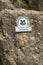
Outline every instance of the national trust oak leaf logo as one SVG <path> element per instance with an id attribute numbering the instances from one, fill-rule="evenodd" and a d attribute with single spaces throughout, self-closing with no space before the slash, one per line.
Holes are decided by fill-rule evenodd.
<path id="1" fill-rule="evenodd" d="M 32 27 L 30 26 L 30 22 L 28 18 L 26 17 L 21 16 L 19 17 L 18 18 L 16 22 L 17 26 L 15 26 L 15 31 L 18 32 L 27 32 L 32 31 Z"/>

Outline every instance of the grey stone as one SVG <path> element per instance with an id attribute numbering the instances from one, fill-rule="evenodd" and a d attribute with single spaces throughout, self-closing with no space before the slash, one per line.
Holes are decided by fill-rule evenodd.
<path id="1" fill-rule="evenodd" d="M 32 10 L 18 9 L 11 10 L 9 9 L 10 10 L 6 9 L 0 12 L 0 55 L 2 59 L 4 65 L 43 65 L 43 12 L 35 11 Z M 27 16 L 25 17 L 29 18 L 30 22 L 30 24 L 32 27 L 32 31 L 31 32 L 17 33 L 15 31 L 16 21 L 19 16 Z"/>

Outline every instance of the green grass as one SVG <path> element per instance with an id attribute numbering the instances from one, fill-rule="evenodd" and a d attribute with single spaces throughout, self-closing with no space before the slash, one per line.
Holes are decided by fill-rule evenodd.
<path id="1" fill-rule="evenodd" d="M 3 65 L 1 58 L 0 59 L 0 65 Z"/>

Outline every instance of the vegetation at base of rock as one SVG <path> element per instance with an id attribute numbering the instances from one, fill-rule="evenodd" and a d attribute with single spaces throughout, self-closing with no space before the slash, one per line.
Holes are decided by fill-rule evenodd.
<path id="1" fill-rule="evenodd" d="M 0 65 L 3 65 L 1 58 L 0 59 Z"/>

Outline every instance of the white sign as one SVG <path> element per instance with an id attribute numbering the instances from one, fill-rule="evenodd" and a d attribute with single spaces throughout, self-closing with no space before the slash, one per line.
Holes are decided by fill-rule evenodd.
<path id="1" fill-rule="evenodd" d="M 18 32 L 25 32 L 32 31 L 32 27 L 30 26 L 30 22 L 26 17 L 22 17 L 22 16 L 18 18 L 16 22 L 17 26 L 15 26 L 15 31 Z"/>

